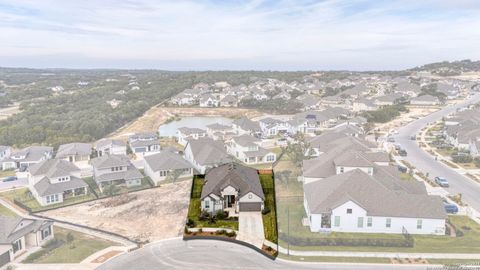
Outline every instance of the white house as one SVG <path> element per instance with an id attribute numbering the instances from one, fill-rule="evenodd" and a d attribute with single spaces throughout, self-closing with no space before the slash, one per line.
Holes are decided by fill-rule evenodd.
<path id="1" fill-rule="evenodd" d="M 199 106 L 202 107 L 218 107 L 220 102 L 214 95 L 210 94 L 207 93 L 200 96 L 199 102 Z"/>
<path id="2" fill-rule="evenodd" d="M 227 211 L 230 216 L 238 216 L 239 212 L 250 212 L 263 211 L 265 196 L 262 188 L 257 170 L 239 164 L 229 163 L 209 170 L 205 177 L 205 183 L 202 189 L 201 198 L 201 210 L 211 213 L 215 213 L 218 211 Z"/>
<path id="3" fill-rule="evenodd" d="M 362 233 L 423 234 L 444 235 L 447 215 L 443 206 L 442 199 L 438 196 L 430 196 L 425 193 L 412 192 L 406 188 L 402 190 L 395 189 L 376 178 L 360 170 L 360 168 L 321 180 L 309 183 L 304 185 L 304 205 L 311 232 L 331 231 L 336 232 Z"/>
<path id="4" fill-rule="evenodd" d="M 100 189 L 103 191 L 103 188 L 108 185 L 115 185 L 129 188 L 130 187 L 140 186 L 143 175 L 133 165 L 130 161 L 127 156 L 121 155 L 106 155 L 92 159 L 93 171 L 93 177 Z"/>
<path id="5" fill-rule="evenodd" d="M 268 117 L 263 119 L 259 120 L 259 124 L 262 131 L 262 136 L 265 137 L 270 137 L 275 136 L 279 134 L 283 134 L 288 133 L 289 129 L 290 131 L 290 126 L 288 122 L 286 122 L 276 119 Z"/>
<path id="6" fill-rule="evenodd" d="M 67 199 L 73 197 L 88 195 L 88 185 L 81 177 L 81 170 L 71 162 L 60 159 L 49 159 L 33 165 L 29 169 L 28 176 L 29 188 L 32 194 L 39 203 L 42 206 L 60 203 Z"/>
<path id="7" fill-rule="evenodd" d="M 60 145 L 54 158 L 65 160 L 74 163 L 88 163 L 91 157 L 92 151 L 92 145 L 87 143 L 71 143 L 67 144 Z"/>
<path id="8" fill-rule="evenodd" d="M 239 135 L 248 134 L 254 136 L 260 136 L 261 134 L 261 130 L 260 126 L 258 122 L 255 122 L 245 117 L 243 117 L 233 121 L 232 126 L 235 133 Z"/>
<path id="9" fill-rule="evenodd" d="M 189 140 L 196 140 L 200 138 L 203 138 L 207 136 L 207 132 L 204 130 L 199 128 L 181 127 L 176 132 L 177 141 L 180 145 L 185 146 Z"/>
<path id="10" fill-rule="evenodd" d="M 129 144 L 131 149 L 133 153 L 143 156 L 152 154 L 160 152 L 161 148 L 160 142 L 156 134 L 154 133 L 139 133 L 129 136 Z"/>
<path id="11" fill-rule="evenodd" d="M 193 177 L 193 166 L 180 155 L 171 151 L 165 150 L 153 155 L 147 156 L 144 159 L 144 173 L 152 179 L 156 185 L 165 180 L 171 175 L 175 175 L 178 179 L 187 178 Z"/>
<path id="12" fill-rule="evenodd" d="M 276 161 L 276 154 L 264 148 L 260 147 L 261 140 L 246 134 L 238 136 L 232 137 L 226 144 L 227 148 L 227 152 L 238 159 L 247 164 L 272 163 Z"/>
<path id="13" fill-rule="evenodd" d="M 96 155 L 99 157 L 105 155 L 126 155 L 127 153 L 127 147 L 125 143 L 123 141 L 110 139 L 101 139 L 95 143 L 95 147 Z"/>
<path id="14" fill-rule="evenodd" d="M 6 158 L 0 162 L 2 162 L 2 170 L 12 169 L 16 169 L 18 168 L 22 170 L 26 170 L 30 166 L 41 162 L 45 160 L 53 158 L 53 148 L 46 146 L 31 146 L 21 150 L 15 151 L 11 153 L 9 158 Z"/>
<path id="15" fill-rule="evenodd" d="M 186 145 L 184 151 L 185 160 L 189 161 L 200 174 L 204 174 L 207 170 L 232 161 L 232 158 L 228 154 L 222 142 L 213 140 L 213 139 L 207 137 L 205 138 L 200 138 L 197 140 L 189 140 Z"/>

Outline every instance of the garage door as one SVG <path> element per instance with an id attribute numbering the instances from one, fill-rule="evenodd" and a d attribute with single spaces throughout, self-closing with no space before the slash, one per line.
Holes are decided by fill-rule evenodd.
<path id="1" fill-rule="evenodd" d="M 6 253 L 2 254 L 0 254 L 0 267 L 1 267 L 5 265 L 10 262 L 10 256 L 8 250 Z"/>
<path id="2" fill-rule="evenodd" d="M 253 202 L 255 203 L 240 203 L 239 208 L 242 213 L 242 211 L 244 212 L 261 211 L 261 203 Z"/>

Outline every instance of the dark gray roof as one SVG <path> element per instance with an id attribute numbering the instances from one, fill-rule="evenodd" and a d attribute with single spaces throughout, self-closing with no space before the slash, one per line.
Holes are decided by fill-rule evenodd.
<path id="1" fill-rule="evenodd" d="M 72 163 L 65 160 L 55 159 L 49 159 L 51 160 L 46 160 L 36 164 L 30 166 L 29 171 L 32 176 L 37 176 L 44 175 L 50 178 L 70 175 L 73 173 L 80 171 L 80 169 Z"/>
<path id="2" fill-rule="evenodd" d="M 197 140 L 189 140 L 186 147 L 190 147 L 194 158 L 198 164 L 203 165 L 219 164 L 223 164 L 231 161 L 232 159 L 228 154 L 225 149 L 222 142 L 218 141 L 208 138 L 200 138 Z"/>
<path id="3" fill-rule="evenodd" d="M 136 168 L 132 165 L 130 165 L 127 169 L 127 171 L 120 171 L 109 173 L 108 173 L 98 176 L 95 177 L 95 181 L 98 182 L 112 181 L 119 180 L 130 180 L 141 179 L 144 177 L 143 176 L 137 168 Z"/>
<path id="4" fill-rule="evenodd" d="M 160 145 L 160 140 L 156 139 L 154 140 L 142 140 L 132 141 L 130 142 L 130 146 L 134 148 L 141 147 L 143 147 L 155 145 Z"/>
<path id="5" fill-rule="evenodd" d="M 258 174 L 257 170 L 249 167 L 234 163 L 229 163 L 212 169 L 208 171 L 205 177 L 206 182 L 202 189 L 201 200 L 213 193 L 218 196 L 221 196 L 221 192 L 225 187 L 231 186 L 239 191 L 239 197 L 242 197 L 250 192 L 251 192 L 263 199 L 265 198 Z"/>
<path id="6" fill-rule="evenodd" d="M 73 190 L 77 188 L 88 187 L 87 183 L 82 179 L 75 177 L 71 176 L 69 181 L 54 183 L 55 184 L 50 183 L 50 180 L 46 177 L 43 178 L 38 182 L 34 185 L 34 188 L 41 197 L 50 195 L 62 193 L 68 190 Z"/>
<path id="7" fill-rule="evenodd" d="M 222 130 L 222 131 L 225 130 L 229 130 L 233 128 L 229 125 L 225 125 L 217 123 L 215 123 L 205 126 L 210 129 L 219 131 Z"/>
<path id="8" fill-rule="evenodd" d="M 92 150 L 92 145 L 87 143 L 69 143 L 71 144 L 66 144 L 60 145 L 58 149 L 56 154 L 56 158 L 62 158 L 73 155 L 79 155 L 83 156 L 90 155 Z"/>
<path id="9" fill-rule="evenodd" d="M 97 141 L 95 146 L 98 150 L 98 148 L 102 148 L 106 146 L 116 146 L 125 147 L 126 145 L 123 141 L 110 139 L 102 139 L 98 141 Z"/>
<path id="10" fill-rule="evenodd" d="M 18 217 L 8 217 L 0 215 L 0 224 L 3 226 L 0 226 L 0 244 L 11 244 L 18 239 L 23 236 L 31 232 L 35 232 L 42 229 L 47 227 L 53 225 L 52 221 L 43 220 L 29 219 Z"/>
<path id="11" fill-rule="evenodd" d="M 252 136 L 245 134 L 243 135 L 237 136 L 232 138 L 233 141 L 239 145 L 244 147 L 257 146 L 259 145 L 255 144 L 261 141 L 261 140 Z"/>
<path id="12" fill-rule="evenodd" d="M 176 153 L 169 151 L 163 151 L 157 154 L 146 156 L 144 158 L 145 161 L 153 171 L 168 170 L 192 168 L 192 165 L 183 158 L 183 157 Z"/>
<path id="13" fill-rule="evenodd" d="M 199 134 L 206 133 L 206 131 L 202 129 L 198 128 L 182 127 L 178 128 L 178 130 L 183 134 L 187 135 L 194 134 Z"/>
<path id="14" fill-rule="evenodd" d="M 445 219 L 447 216 L 443 206 L 442 199 L 437 196 L 430 196 L 423 194 L 414 194 L 391 190 L 371 176 L 358 169 L 348 172 L 310 183 L 305 184 L 305 197 L 311 213 L 316 214 L 329 213 L 337 207 L 351 200 L 367 211 L 367 216 L 401 217 Z"/>

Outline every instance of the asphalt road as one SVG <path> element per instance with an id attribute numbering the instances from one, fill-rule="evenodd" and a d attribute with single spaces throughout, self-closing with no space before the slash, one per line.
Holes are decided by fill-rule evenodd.
<path id="1" fill-rule="evenodd" d="M 14 181 L 6 182 L 2 182 L 2 179 L 0 179 L 0 191 L 10 189 L 14 187 L 19 187 L 28 186 L 28 182 L 27 178 L 19 178 L 18 180 Z"/>
<path id="2" fill-rule="evenodd" d="M 427 269 L 427 266 L 417 265 L 397 265 L 363 264 L 319 263 L 299 263 L 280 260 L 273 261 L 256 252 L 249 248 L 239 245 L 220 241 L 208 240 L 198 240 L 184 241 L 180 239 L 172 239 L 150 245 L 136 251 L 116 257 L 97 268 L 97 270 L 113 270 L 128 269 L 143 270 L 166 269 L 207 269 L 211 270 L 238 269 L 246 269 L 250 270 L 265 269 L 296 269 L 300 270 L 319 269 L 348 270 L 359 270 L 402 269 L 410 270 L 417 269 Z"/>
<path id="3" fill-rule="evenodd" d="M 415 134 L 428 124 L 434 122 L 451 113 L 456 111 L 459 108 L 464 107 L 470 104 L 480 102 L 480 94 L 477 94 L 464 102 L 446 107 L 441 110 L 413 122 L 399 129 L 398 134 L 394 135 L 395 141 L 400 144 L 402 148 L 406 150 L 408 154 L 404 159 L 421 171 L 425 173 L 429 172 L 429 177 L 433 179 L 436 176 L 443 176 L 449 181 L 450 187 L 445 189 L 452 194 L 462 193 L 463 201 L 466 202 L 475 209 L 480 211 L 480 184 L 458 173 L 454 170 L 441 162 L 436 160 L 429 154 L 420 148 L 417 141 L 410 140 L 410 136 Z"/>

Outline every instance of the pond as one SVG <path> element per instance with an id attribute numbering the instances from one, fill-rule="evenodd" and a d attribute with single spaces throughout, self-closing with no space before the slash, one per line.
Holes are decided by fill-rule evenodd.
<path id="1" fill-rule="evenodd" d="M 206 130 L 206 126 L 215 123 L 226 125 L 230 125 L 234 120 L 229 118 L 223 117 L 182 117 L 180 120 L 171 122 L 164 124 L 159 127 L 159 132 L 160 136 L 175 136 L 178 129 L 182 127 L 199 128 Z"/>

